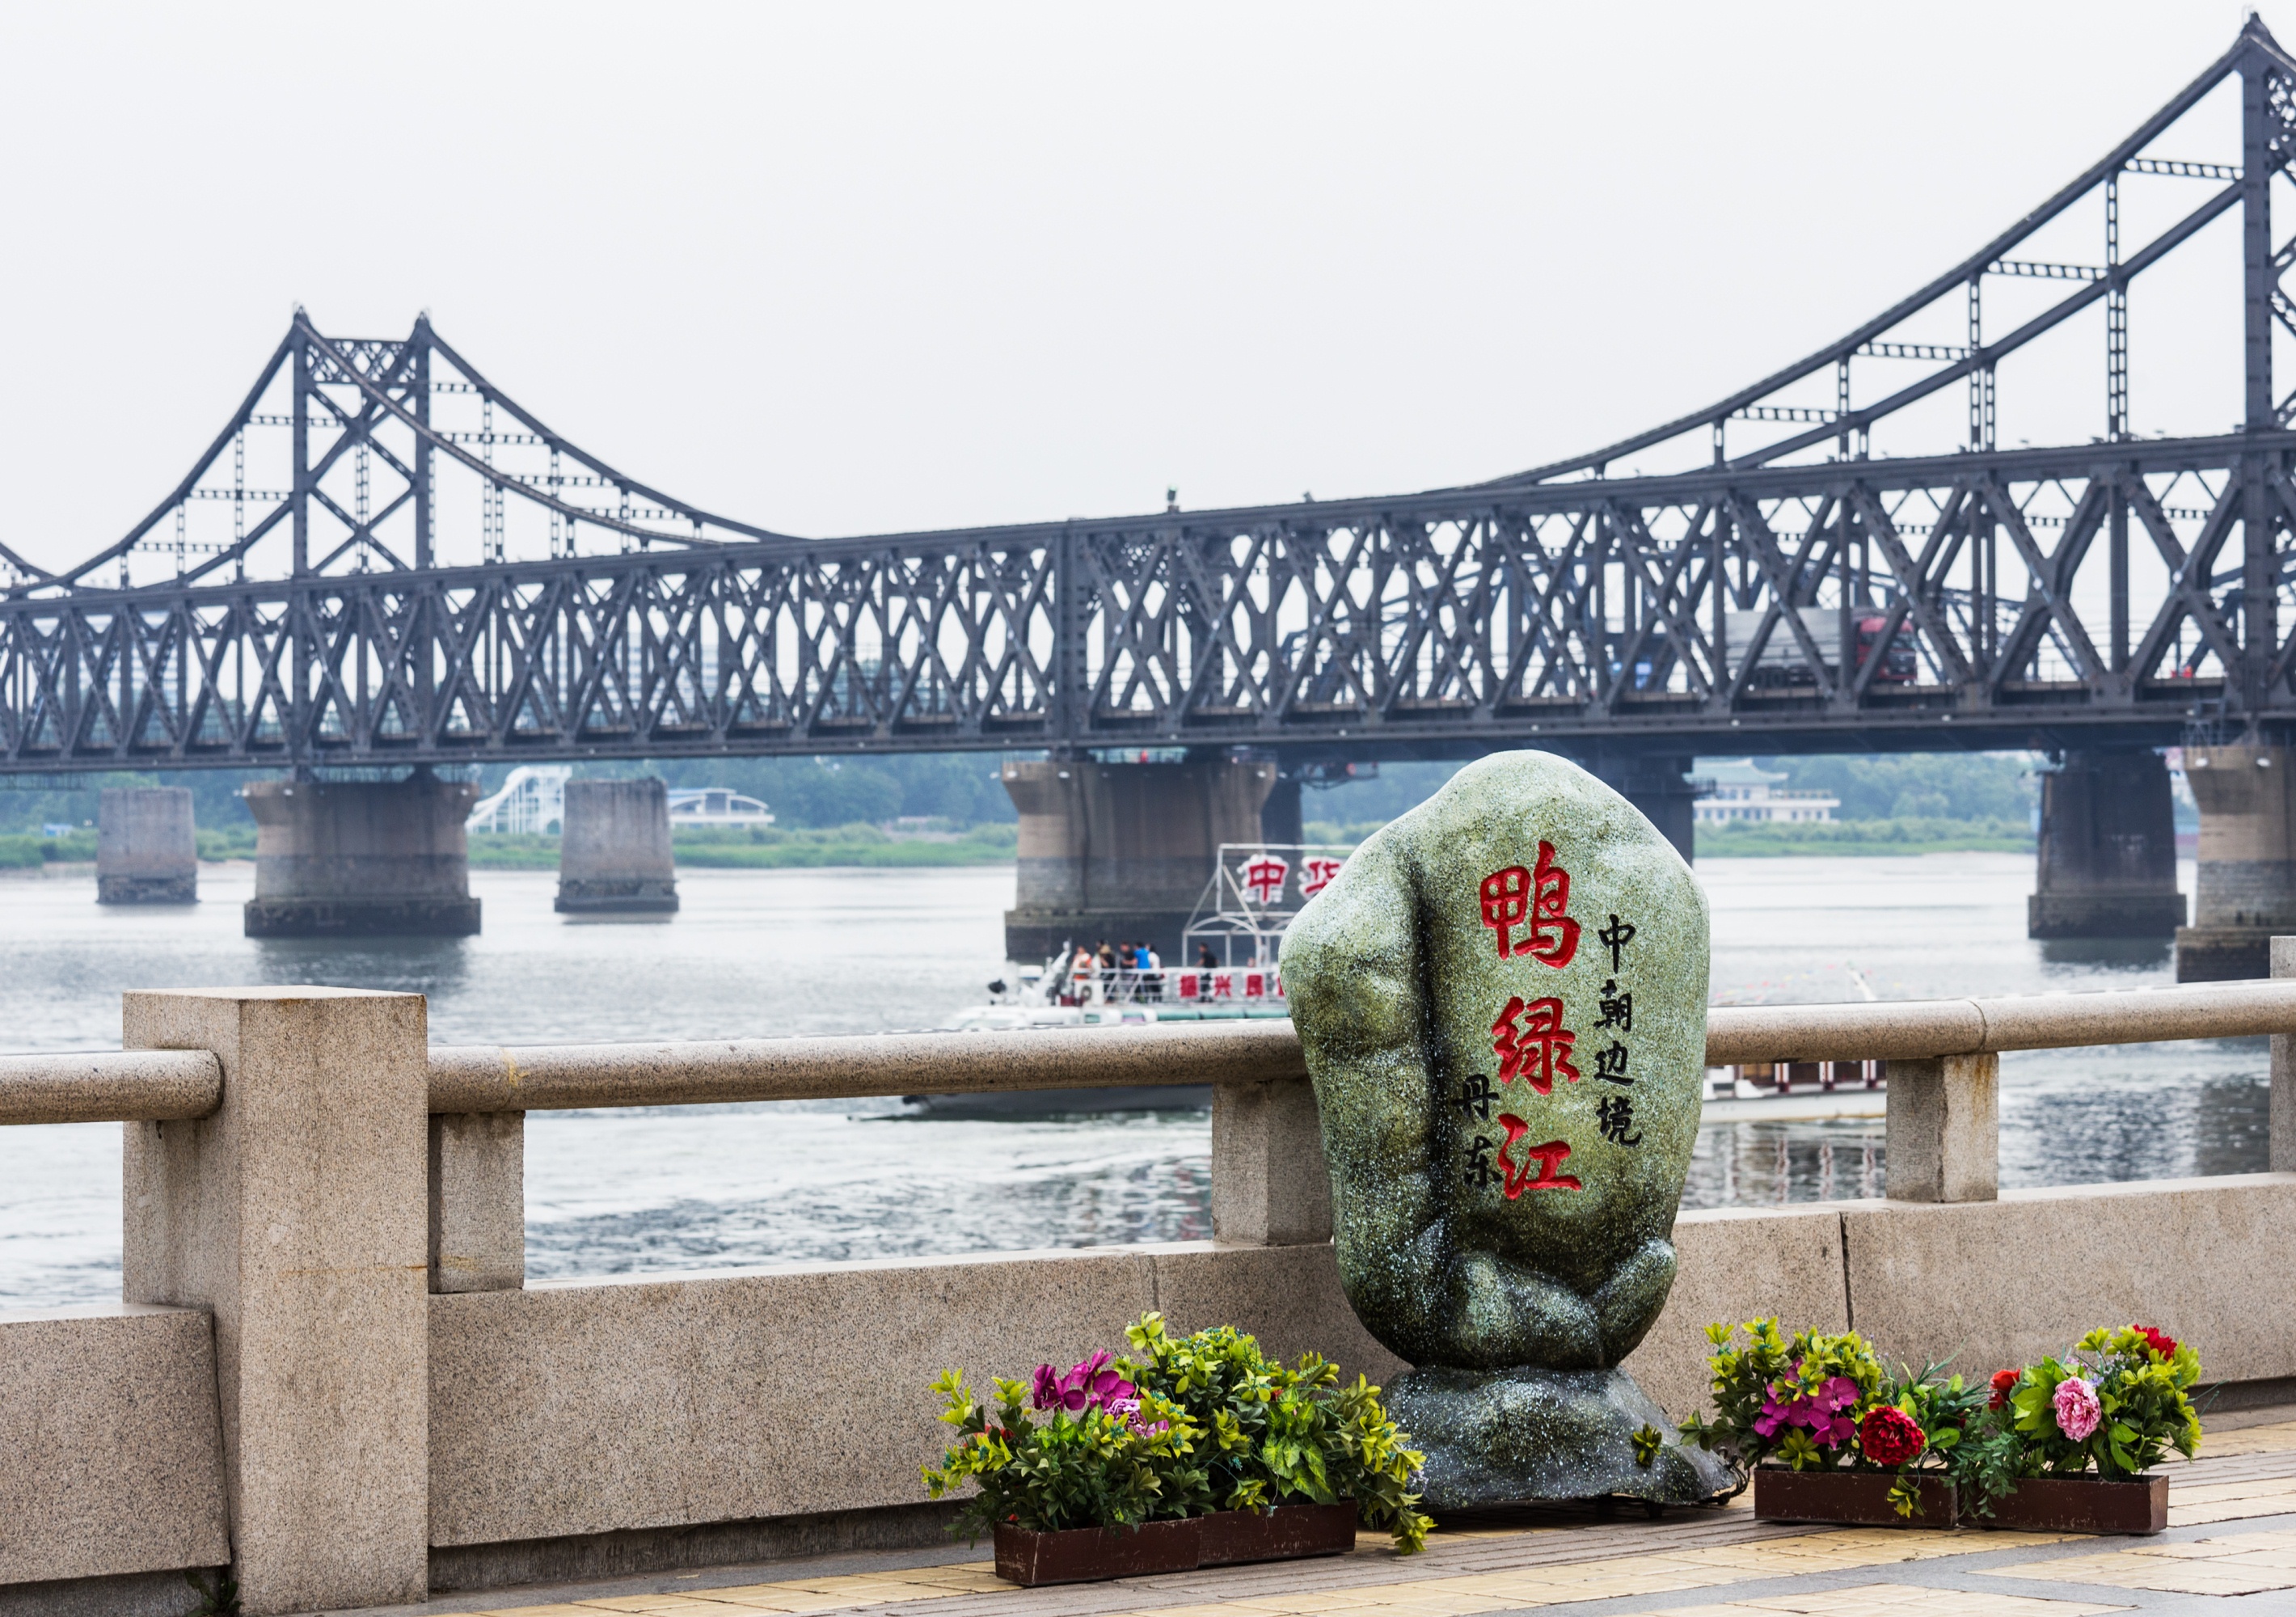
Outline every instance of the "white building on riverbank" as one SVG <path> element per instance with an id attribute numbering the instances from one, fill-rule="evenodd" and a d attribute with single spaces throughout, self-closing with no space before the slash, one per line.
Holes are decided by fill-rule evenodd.
<path id="1" fill-rule="evenodd" d="M 1832 822 L 1841 801 L 1836 796 L 1826 792 L 1780 790 L 1776 784 L 1789 778 L 1784 772 L 1765 771 L 1746 759 L 1703 763 L 1693 773 L 1712 784 L 1712 791 L 1694 802 L 1694 821 L 1702 825 Z"/>

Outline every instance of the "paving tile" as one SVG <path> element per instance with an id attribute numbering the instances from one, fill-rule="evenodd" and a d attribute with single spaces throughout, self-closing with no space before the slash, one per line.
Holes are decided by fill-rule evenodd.
<path id="1" fill-rule="evenodd" d="M 2017 1566 L 1987 1570 L 1981 1575 L 2070 1583 L 2087 1583 L 2136 1589 L 2226 1596 L 2247 1595 L 2296 1588 L 2296 1554 L 2290 1554 L 2296 1533 L 2265 1531 L 2175 1543 L 2141 1545 L 2104 1554 L 2038 1561 Z"/>
<path id="2" fill-rule="evenodd" d="M 1877 1613 L 1882 1617 L 2092 1617 L 2128 1607 L 2014 1595 L 1986 1595 L 1909 1585 L 1877 1584 L 1847 1588 L 1777 1595 L 1718 1605 L 1669 1609 L 1649 1617 L 1771 1617 L 1784 1613 L 1799 1617 L 1860 1617 Z"/>

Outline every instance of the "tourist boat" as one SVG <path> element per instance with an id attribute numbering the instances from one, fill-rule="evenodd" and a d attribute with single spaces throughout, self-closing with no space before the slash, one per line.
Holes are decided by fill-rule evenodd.
<path id="1" fill-rule="evenodd" d="M 1010 1033 L 1045 1028 L 1086 1028 L 1289 1018 L 1277 957 L 1283 933 L 1300 908 L 1338 874 L 1349 850 L 1320 845 L 1222 844 L 1213 874 L 1182 933 L 1177 964 L 1147 970 L 1081 962 L 1071 944 L 1039 965 L 1021 967 L 1015 982 L 992 981 L 988 1002 L 964 1008 L 941 1025 L 947 1030 Z M 936 1117 L 1006 1117 L 1142 1111 L 1203 1110 L 1210 1104 L 1210 1085 L 1150 1086 L 906 1097 L 914 1114 Z"/>
<path id="2" fill-rule="evenodd" d="M 1098 1028 L 1290 1016 L 1277 958 L 1283 933 L 1300 909 L 1339 872 L 1349 850 L 1315 845 L 1223 844 L 1218 868 L 1183 932 L 1180 959 L 1215 963 L 1144 970 L 1078 962 L 1073 947 L 988 985 L 988 1001 L 961 1010 L 941 1025 L 944 1030 L 1017 1033 L 1045 1028 Z M 1702 1121 L 1800 1120 L 1884 1115 L 1883 1063 L 1874 1062 L 1751 1063 L 1708 1071 L 1702 1091 Z M 914 1116 L 984 1118 L 1206 1109 L 1210 1104 L 1210 1086 L 1140 1086 L 904 1097 Z M 1854 968 L 1849 976 L 1866 999 L 1878 997 Z"/>

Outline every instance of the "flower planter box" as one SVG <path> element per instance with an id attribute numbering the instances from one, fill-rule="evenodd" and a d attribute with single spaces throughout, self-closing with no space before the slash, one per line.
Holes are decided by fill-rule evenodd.
<path id="1" fill-rule="evenodd" d="M 1024 1586 L 1108 1580 L 1195 1569 L 1199 1564 L 1202 1518 L 1150 1522 L 1137 1528 L 1093 1528 L 1037 1532 L 999 1522 L 994 1530 L 995 1571 L 997 1577 Z"/>
<path id="2" fill-rule="evenodd" d="M 1951 1529 L 1958 1523 L 1954 1484 L 1941 1477 L 1923 1476 L 1916 1481 L 1917 1509 L 1911 1518 L 1900 1516 L 1887 1497 L 1897 1480 L 1893 1473 L 1873 1472 L 1793 1471 L 1763 1465 L 1753 1473 L 1754 1514 L 1759 1520 Z"/>
<path id="3" fill-rule="evenodd" d="M 1097 1528 L 1041 1532 L 1000 1523 L 994 1531 L 996 1575 L 1023 1586 L 1110 1580 L 1220 1565 L 1342 1554 L 1354 1547 L 1357 1513 L 1354 1502 L 1328 1506 L 1284 1506 L 1269 1514 L 1234 1510 L 1186 1520 L 1152 1522 L 1138 1529 Z"/>
<path id="4" fill-rule="evenodd" d="M 2168 1523 L 2169 1477 L 2152 1475 L 2125 1482 L 2087 1477 L 2022 1479 L 2010 1496 L 1994 1502 L 1992 1516 L 1972 1518 L 1989 1527 L 2030 1531 L 2122 1534 L 2161 1533 Z"/>
<path id="5" fill-rule="evenodd" d="M 1200 1565 L 1210 1566 L 1344 1554 L 1355 1546 L 1357 1510 L 1351 1499 L 1330 1506 L 1308 1505 L 1279 1506 L 1270 1514 L 1243 1511 L 1220 1512 L 1201 1518 Z"/>

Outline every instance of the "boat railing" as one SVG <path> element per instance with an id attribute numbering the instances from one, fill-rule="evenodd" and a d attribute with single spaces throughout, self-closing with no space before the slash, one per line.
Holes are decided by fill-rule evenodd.
<path id="1" fill-rule="evenodd" d="M 1258 964 L 1232 966 L 1144 969 L 1096 967 L 1090 971 L 1073 972 L 1062 980 L 1062 1005 L 1107 1004 L 1172 1005 L 1183 1005 L 1212 1003 L 1281 1003 L 1284 997 L 1279 968 L 1272 964 Z"/>

